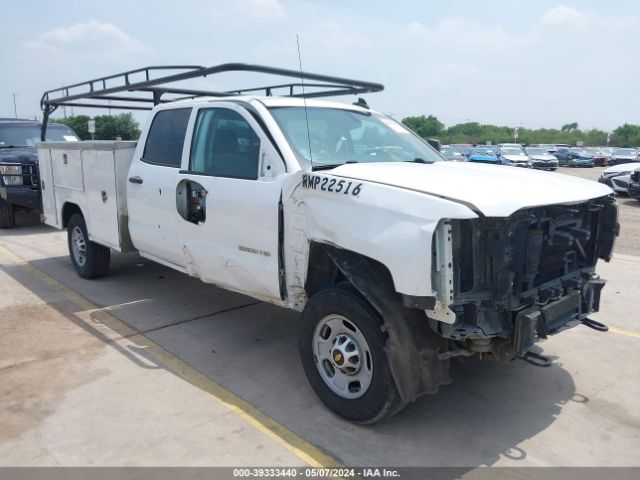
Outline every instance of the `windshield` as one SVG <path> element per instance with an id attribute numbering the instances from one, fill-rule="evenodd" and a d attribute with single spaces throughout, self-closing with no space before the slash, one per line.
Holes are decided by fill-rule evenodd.
<path id="1" fill-rule="evenodd" d="M 526 151 L 527 154 L 534 155 L 547 155 L 548 153 L 548 151 L 543 148 L 527 148 Z"/>
<path id="2" fill-rule="evenodd" d="M 501 150 L 501 154 L 504 155 L 523 155 L 524 153 L 521 148 L 513 147 L 509 147 L 507 148 L 502 148 Z"/>
<path id="3" fill-rule="evenodd" d="M 11 146 L 27 146 L 34 147 L 36 142 L 40 141 L 40 126 L 32 124 L 23 125 L 15 124 L 0 125 L 0 148 Z M 62 125 L 49 125 L 47 129 L 46 141 L 79 141 L 74 132 L 69 127 Z"/>
<path id="4" fill-rule="evenodd" d="M 336 108 L 314 107 L 305 108 L 301 107 L 273 107 L 269 110 L 280 127 L 299 160 L 311 161 L 313 167 L 327 168 L 348 163 L 361 163 L 415 161 L 429 163 L 446 160 L 438 152 L 402 125 L 389 117 L 375 113 L 365 113 Z"/>

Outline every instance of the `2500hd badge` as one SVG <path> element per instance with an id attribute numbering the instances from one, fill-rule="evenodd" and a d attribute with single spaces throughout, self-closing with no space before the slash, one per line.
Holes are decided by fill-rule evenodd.
<path id="1" fill-rule="evenodd" d="M 331 192 L 340 194 L 358 196 L 361 191 L 363 184 L 350 181 L 318 175 L 304 174 L 302 177 L 302 187 L 304 188 Z"/>

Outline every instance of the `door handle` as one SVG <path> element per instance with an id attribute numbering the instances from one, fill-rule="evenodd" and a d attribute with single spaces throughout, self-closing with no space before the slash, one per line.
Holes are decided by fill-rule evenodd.
<path id="1" fill-rule="evenodd" d="M 143 183 L 143 179 L 142 178 L 138 176 L 133 176 L 135 177 L 129 177 L 128 181 L 131 183 L 137 184 L 141 184 Z"/>

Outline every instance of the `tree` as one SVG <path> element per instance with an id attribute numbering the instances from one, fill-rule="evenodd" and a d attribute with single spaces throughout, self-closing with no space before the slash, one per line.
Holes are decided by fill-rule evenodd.
<path id="1" fill-rule="evenodd" d="M 573 123 L 566 124 L 561 127 L 561 131 L 565 132 L 569 132 L 573 131 L 578 130 L 578 124 L 577 122 L 573 122 Z"/>
<path id="2" fill-rule="evenodd" d="M 71 116 L 67 118 L 51 120 L 52 122 L 64 124 L 70 127 L 78 136 L 82 140 L 87 140 L 91 139 L 91 135 L 88 131 L 88 122 L 90 117 L 86 115 L 78 115 L 74 116 Z"/>
<path id="3" fill-rule="evenodd" d="M 444 124 L 438 120 L 435 116 L 431 115 L 427 117 L 423 116 L 411 117 L 407 117 L 402 120 L 402 123 L 419 135 L 424 138 L 438 137 L 444 129 Z"/>
<path id="4" fill-rule="evenodd" d="M 123 113 L 118 115 L 103 115 L 95 117 L 96 131 L 93 137 L 97 140 L 115 140 L 118 136 L 123 140 L 137 140 L 140 134 L 139 125 L 130 113 Z M 58 123 L 62 123 L 73 129 L 78 135 L 81 140 L 87 140 L 91 139 L 91 135 L 88 131 L 88 122 L 91 117 L 84 115 L 78 115 L 62 119 L 52 120 Z"/>
<path id="5" fill-rule="evenodd" d="M 620 146 L 635 146 L 640 145 L 640 125 L 626 124 L 626 123 L 621 126 L 617 127 L 612 133 L 612 144 Z"/>

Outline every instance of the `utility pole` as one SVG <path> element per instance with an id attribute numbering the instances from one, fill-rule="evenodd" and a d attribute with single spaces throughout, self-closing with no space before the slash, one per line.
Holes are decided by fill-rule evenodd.
<path id="1" fill-rule="evenodd" d="M 16 96 L 16 94 L 15 93 L 11 94 L 13 95 L 14 113 L 14 115 L 16 119 L 18 118 L 17 113 Z"/>

